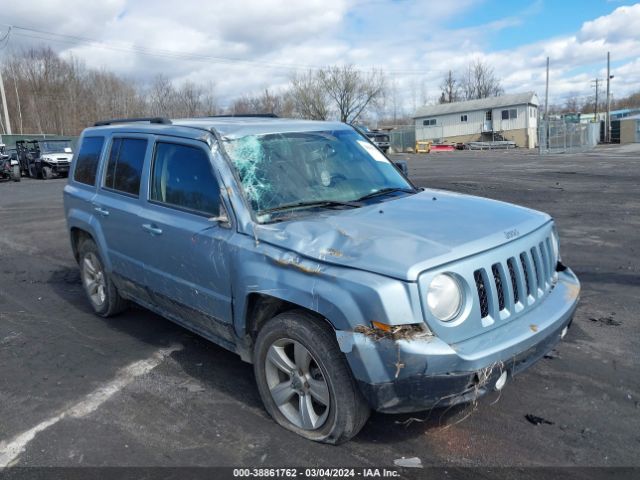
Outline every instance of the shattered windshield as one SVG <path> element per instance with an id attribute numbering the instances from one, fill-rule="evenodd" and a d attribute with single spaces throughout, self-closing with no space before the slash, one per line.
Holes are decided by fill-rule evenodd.
<path id="1" fill-rule="evenodd" d="M 64 152 L 70 153 L 71 145 L 70 141 L 66 140 L 47 140 L 45 141 L 38 141 L 41 153 L 66 153 Z M 64 149 L 68 148 L 69 152 Z"/>
<path id="2" fill-rule="evenodd" d="M 340 205 L 357 206 L 354 202 L 378 196 L 378 192 L 382 193 L 399 191 L 413 192 L 413 188 L 386 157 L 356 131 L 343 130 L 252 135 L 225 140 L 224 146 L 240 178 L 245 195 L 258 216 L 258 221 L 269 221 L 274 212 L 296 207 L 313 206 L 319 207 Z"/>

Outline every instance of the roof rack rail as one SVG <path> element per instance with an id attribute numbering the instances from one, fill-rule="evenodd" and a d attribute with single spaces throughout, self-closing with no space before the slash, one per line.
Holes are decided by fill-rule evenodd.
<path id="1" fill-rule="evenodd" d="M 167 125 L 172 124 L 171 120 L 167 118 L 161 117 L 143 117 L 139 118 L 134 118 L 114 119 L 99 121 L 94 123 L 94 126 L 103 126 L 122 123 L 148 122 L 152 124 L 162 124 Z"/>
<path id="2" fill-rule="evenodd" d="M 230 118 L 234 117 L 245 118 L 251 117 L 264 118 L 279 118 L 277 114 L 271 113 L 251 113 L 247 114 L 232 114 L 212 115 L 203 118 Z"/>

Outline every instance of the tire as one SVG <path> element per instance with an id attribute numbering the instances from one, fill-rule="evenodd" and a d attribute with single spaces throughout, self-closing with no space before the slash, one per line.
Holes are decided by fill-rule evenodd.
<path id="1" fill-rule="evenodd" d="M 104 268 L 104 263 L 94 241 L 89 238 L 84 238 L 80 243 L 78 249 L 78 254 L 82 284 L 88 299 L 95 313 L 103 317 L 115 316 L 128 308 L 128 302 L 121 297 L 115 285 Z"/>
<path id="2" fill-rule="evenodd" d="M 21 180 L 21 176 L 20 169 L 18 165 L 14 165 L 12 168 L 11 178 L 14 182 L 18 182 Z"/>
<path id="3" fill-rule="evenodd" d="M 47 166 L 42 166 L 41 171 L 41 175 L 42 179 L 47 180 L 52 178 L 54 176 L 53 175 L 51 167 Z"/>
<path id="4" fill-rule="evenodd" d="M 323 443 L 340 444 L 354 437 L 366 423 L 370 410 L 355 381 L 337 343 L 334 330 L 322 320 L 302 310 L 293 310 L 278 315 L 266 323 L 259 333 L 254 348 L 254 371 L 259 392 L 267 411 L 277 423 L 307 439 Z M 307 362 L 297 361 L 306 358 L 306 353 L 310 357 Z M 302 416 L 302 405 L 307 414 Z M 277 404 L 274 396 L 280 397 Z"/>

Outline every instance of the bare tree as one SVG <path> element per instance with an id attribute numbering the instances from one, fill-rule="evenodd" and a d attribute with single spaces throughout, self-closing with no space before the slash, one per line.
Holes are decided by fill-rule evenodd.
<path id="1" fill-rule="evenodd" d="M 383 98 L 386 83 L 385 78 L 381 71 L 373 70 L 368 73 L 360 72 L 352 65 L 327 67 L 319 72 L 319 78 L 330 99 L 334 102 L 341 121 L 349 123 L 354 122 L 367 108 L 374 107 Z"/>
<path id="2" fill-rule="evenodd" d="M 494 96 L 498 96 L 504 93 L 500 80 L 496 76 L 492 67 L 478 59 L 468 66 L 466 71 L 460 82 L 463 95 L 466 100 L 480 99 Z"/>
<path id="3" fill-rule="evenodd" d="M 202 109 L 202 105 L 203 91 L 202 87 L 190 81 L 185 81 L 176 93 L 177 107 L 177 116 L 186 117 L 193 117 L 199 114 Z"/>
<path id="4" fill-rule="evenodd" d="M 150 114 L 157 116 L 171 116 L 175 104 L 176 96 L 176 92 L 168 77 L 162 74 L 157 74 L 153 81 L 149 92 Z"/>
<path id="5" fill-rule="evenodd" d="M 440 86 L 441 90 L 441 95 L 439 99 L 439 103 L 450 103 L 458 101 L 460 96 L 460 88 L 457 80 L 454 76 L 452 70 L 449 70 L 447 74 L 444 78 Z"/>
<path id="6" fill-rule="evenodd" d="M 296 75 L 291 78 L 290 94 L 295 114 L 303 118 L 317 120 L 326 120 L 330 114 L 329 101 L 327 94 L 317 72 L 310 70 L 303 74 Z"/>

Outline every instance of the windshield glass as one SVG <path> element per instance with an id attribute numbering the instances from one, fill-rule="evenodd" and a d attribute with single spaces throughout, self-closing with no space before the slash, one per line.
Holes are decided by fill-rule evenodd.
<path id="1" fill-rule="evenodd" d="M 37 141 L 40 148 L 41 153 L 65 153 L 65 148 L 70 148 L 71 146 L 70 141 L 66 140 L 49 140 L 45 141 Z"/>
<path id="2" fill-rule="evenodd" d="M 292 205 L 320 203 L 353 202 L 373 193 L 383 190 L 402 190 L 413 191 L 413 188 L 388 159 L 362 136 L 353 130 L 337 130 L 333 131 L 297 132 L 246 136 L 239 138 L 225 140 L 225 148 L 236 169 L 246 196 L 260 221 L 269 221 L 269 211 Z"/>

